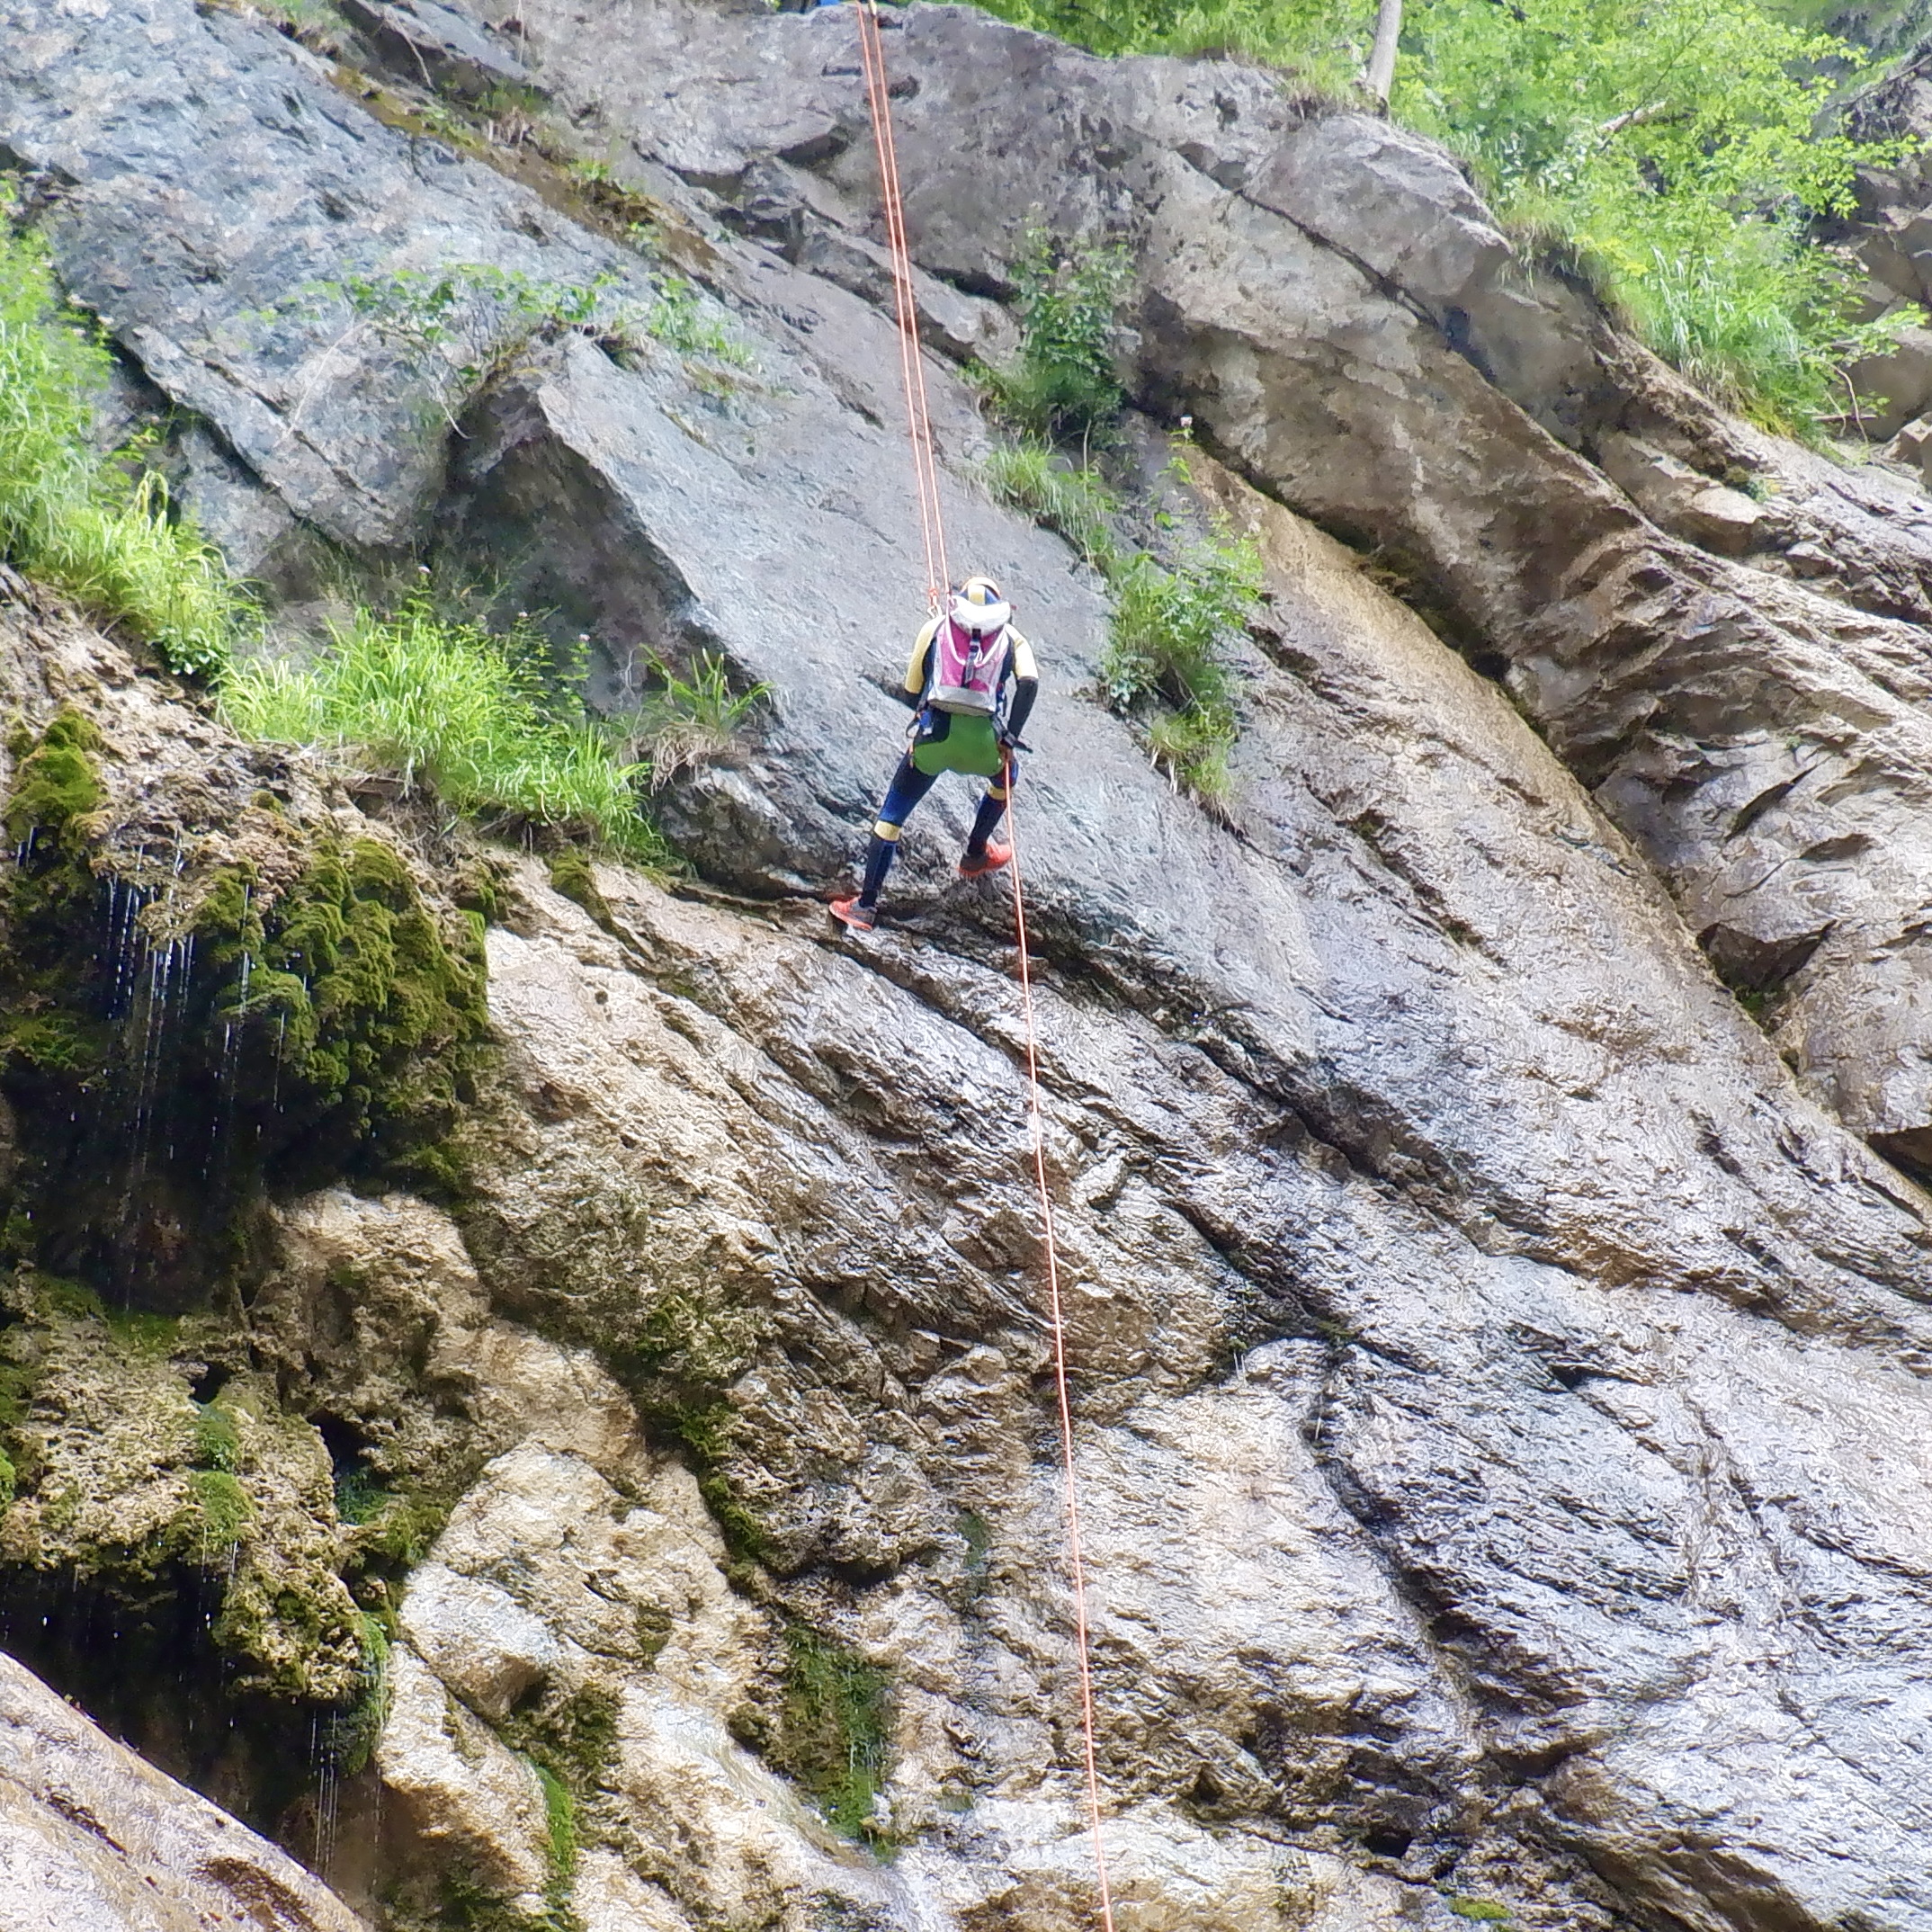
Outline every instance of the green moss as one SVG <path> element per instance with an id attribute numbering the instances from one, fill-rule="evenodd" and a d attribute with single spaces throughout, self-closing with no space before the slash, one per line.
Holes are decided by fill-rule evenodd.
<path id="1" fill-rule="evenodd" d="M 587 1798 L 603 1785 L 617 1756 L 620 1701 L 615 1692 L 595 1683 L 532 1709 L 514 1712 L 500 1728 L 505 1740 L 564 1783 L 581 1798 Z"/>
<path id="2" fill-rule="evenodd" d="M 388 1171 L 408 1188 L 443 1206 L 454 1208 L 472 1200 L 477 1193 L 474 1152 L 460 1132 L 396 1156 L 388 1164 Z"/>
<path id="3" fill-rule="evenodd" d="M 362 1567 L 378 1567 L 399 1571 L 413 1568 L 425 1558 L 447 1520 L 452 1504 L 431 1496 L 389 1496 L 376 1513 L 365 1520 L 356 1542 L 356 1555 Z"/>
<path id="4" fill-rule="evenodd" d="M 337 1519 L 349 1525 L 362 1525 L 376 1520 L 394 1499 L 390 1490 L 373 1471 L 358 1465 L 337 1471 L 333 1482 Z"/>
<path id="5" fill-rule="evenodd" d="M 180 1309 L 204 1296 L 244 1258 L 265 1187 L 321 1185 L 343 1173 L 435 1165 L 469 1096 L 487 1024 L 483 946 L 472 918 L 438 917 L 394 850 L 374 839 L 320 842 L 294 881 L 272 893 L 246 864 L 222 867 L 201 881 L 187 933 L 150 931 L 160 912 L 119 880 L 94 876 L 92 825 L 77 809 L 98 797 L 79 720 L 56 721 L 21 766 L 8 809 L 37 828 L 6 882 L 0 956 L 0 1077 L 29 1149 L 13 1232 L 29 1258 L 42 1252 L 112 1289 L 120 1304 Z M 145 1083 L 113 1076 L 129 1065 L 156 1069 Z"/>
<path id="6" fill-rule="evenodd" d="M 576 1869 L 578 1853 L 575 1801 L 568 1784 L 542 1763 L 532 1766 L 543 1792 L 553 1884 L 566 1886 Z"/>
<path id="7" fill-rule="evenodd" d="M 266 1070 L 282 1113 L 304 1131 L 282 1137 L 285 1160 L 300 1146 L 302 1165 L 344 1165 L 367 1142 L 389 1153 L 414 1149 L 443 1137 L 455 1119 L 466 1078 L 465 1053 L 485 1035 L 487 1021 L 481 948 L 471 924 L 446 932 L 423 903 L 403 863 L 389 847 L 368 839 L 324 850 L 266 915 L 257 913 L 247 881 L 232 878 L 205 898 L 195 927 L 202 955 L 238 968 L 213 1009 L 214 1019 L 254 1045 L 258 1080 Z"/>
<path id="8" fill-rule="evenodd" d="M 499 922 L 502 915 L 502 895 L 496 872 L 488 862 L 479 857 L 471 859 L 460 865 L 449 886 L 451 899 L 461 911 L 474 916 L 484 926 Z"/>
<path id="9" fill-rule="evenodd" d="M 1453 1914 L 1469 1920 L 1486 1923 L 1506 1923 L 1512 1918 L 1508 1908 L 1496 1901 L 1457 1895 L 1445 1896 L 1445 1902 Z"/>
<path id="10" fill-rule="evenodd" d="M 490 1887 L 472 1871 L 459 1869 L 446 1873 L 440 1880 L 434 1913 L 426 1919 L 391 1915 L 398 1932 L 573 1932 L 575 1918 L 552 1904 L 539 1917 L 520 1910 L 514 1901 Z"/>
<path id="11" fill-rule="evenodd" d="M 204 1470 L 231 1473 L 237 1468 L 239 1458 L 239 1436 L 234 1418 L 228 1412 L 210 1405 L 196 1404 L 193 1420 L 195 1462 Z"/>
<path id="12" fill-rule="evenodd" d="M 72 709 L 62 709 L 19 765 L 5 809 L 5 823 L 9 836 L 18 847 L 41 833 L 66 838 L 72 821 L 98 811 L 106 798 L 94 757 L 102 747 L 99 733 L 89 720 Z"/>
<path id="13" fill-rule="evenodd" d="M 0 1027 L 0 1039 L 8 1052 L 36 1071 L 83 1076 L 99 1068 L 104 1057 L 105 1042 L 101 1029 L 88 1026 L 74 1015 L 54 1012 L 12 1015 Z"/>
<path id="14" fill-rule="evenodd" d="M 769 1561 L 772 1548 L 769 1534 L 762 1520 L 737 1491 L 725 1474 L 715 1469 L 701 1469 L 697 1479 L 701 1496 L 717 1524 L 731 1556 L 741 1562 L 763 1564 Z"/>
<path id="15" fill-rule="evenodd" d="M 774 1762 L 818 1800 L 826 1818 L 839 1829 L 854 1838 L 875 1836 L 871 1823 L 875 1798 L 882 1788 L 890 1716 L 889 1685 L 883 1674 L 846 1646 L 801 1624 L 787 1628 L 784 1691 L 776 1735 L 767 1750 Z"/>
<path id="16" fill-rule="evenodd" d="M 130 1355 L 158 1360 L 169 1356 L 180 1344 L 181 1319 L 136 1309 L 114 1308 L 106 1310 L 103 1318 L 118 1347 Z"/>
<path id="17" fill-rule="evenodd" d="M 254 1507 L 236 1476 L 224 1470 L 200 1469 L 191 1471 L 188 1479 L 193 1514 L 178 1529 L 195 1555 L 231 1550 L 242 1541 L 254 1524 Z"/>
<path id="18" fill-rule="evenodd" d="M 33 1386 L 38 1378 L 37 1366 L 32 1363 L 15 1360 L 0 1361 L 0 1431 L 20 1427 L 26 1421 Z"/>
<path id="19" fill-rule="evenodd" d="M 673 1625 L 672 1614 L 660 1605 L 645 1605 L 638 1606 L 636 1614 L 636 1630 L 642 1664 L 648 1668 L 652 1666 L 667 1643 Z"/>
<path id="20" fill-rule="evenodd" d="M 353 1776 L 368 1767 L 386 1721 L 389 1705 L 389 1668 L 391 1637 L 382 1618 L 366 1612 L 358 1619 L 362 1655 L 359 1690 L 350 1706 L 332 1722 L 327 1730 L 326 1750 L 333 1767 L 341 1776 Z"/>
<path id="21" fill-rule="evenodd" d="M 12 1505 L 17 1492 L 18 1478 L 14 1463 L 4 1450 L 0 1450 L 0 1514 L 4 1514 Z"/>
<path id="22" fill-rule="evenodd" d="M 31 1292 L 36 1313 L 43 1319 L 53 1317 L 105 1322 L 105 1311 L 98 1293 L 85 1284 L 43 1271 L 35 1271 L 31 1275 Z"/>
<path id="23" fill-rule="evenodd" d="M 617 927 L 613 913 L 597 884 L 593 867 L 586 854 L 577 846 L 564 846 L 547 856 L 551 884 L 561 895 L 581 907 L 599 927 L 614 936 Z"/>
<path id="24" fill-rule="evenodd" d="M 99 735 L 78 712 L 63 710 L 20 762 L 4 813 L 17 859 L 6 897 L 6 944 L 0 980 L 0 1040 L 7 1069 L 62 1086 L 84 1083 L 107 1065 L 113 1042 L 95 1003 L 76 997 L 99 979 L 97 926 L 103 887 L 92 870 L 86 825 L 106 796 L 94 761 Z M 75 957 L 83 943 L 88 957 Z"/>

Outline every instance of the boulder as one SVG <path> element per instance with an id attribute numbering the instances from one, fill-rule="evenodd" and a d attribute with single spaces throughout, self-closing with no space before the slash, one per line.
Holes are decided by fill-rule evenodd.
<path id="1" fill-rule="evenodd" d="M 9 1657 L 0 1655 L 0 1926 L 15 1932 L 201 1932 L 206 1928 L 250 1926 L 286 1932 L 367 1932 L 363 1922 L 287 1854 L 113 1740 Z"/>

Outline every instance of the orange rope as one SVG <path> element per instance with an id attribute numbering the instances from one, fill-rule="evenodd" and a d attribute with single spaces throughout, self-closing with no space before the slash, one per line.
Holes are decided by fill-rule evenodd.
<path id="1" fill-rule="evenodd" d="M 1010 859 L 1026 1050 L 1029 1123 L 1047 1266 L 1051 1328 L 1063 1469 L 1088 1812 L 1104 1932 L 1115 1932 L 1109 1874 L 1104 1847 L 1089 1630 L 1068 1364 L 1051 1201 L 1046 1173 L 1036 1030 L 1018 845 L 1012 805 L 1013 760 L 1007 753 L 1004 777 L 1008 797 Z M 937 470 L 917 329 L 917 309 L 890 107 L 890 93 L 876 0 L 863 0 L 857 9 L 862 55 L 878 157 L 899 339 L 904 394 L 932 607 L 936 613 L 950 584 Z"/>
<path id="2" fill-rule="evenodd" d="M 1013 895 L 1026 1047 L 1030 1134 L 1043 1232 L 1069 1536 L 1069 1563 L 1073 1597 L 1089 1820 L 1098 1885 L 1100 1915 L 1105 1932 L 1114 1932 L 1110 1879 L 1102 1833 L 1101 1797 L 1096 1742 L 1096 1722 L 1090 1658 L 1089 1631 L 1065 1336 L 1051 1195 L 1046 1175 L 1035 1024 L 1018 838 L 1013 806 L 1014 768 L 1011 752 L 1006 755 L 1004 782 L 1008 793 L 1007 817 Z"/>
<path id="3" fill-rule="evenodd" d="M 890 93 L 876 0 L 859 5 L 859 37 L 879 165 L 898 330 L 902 380 L 926 558 L 928 605 L 936 615 L 951 579 L 946 555 L 936 461 L 917 329 L 917 314 L 890 107 Z"/>

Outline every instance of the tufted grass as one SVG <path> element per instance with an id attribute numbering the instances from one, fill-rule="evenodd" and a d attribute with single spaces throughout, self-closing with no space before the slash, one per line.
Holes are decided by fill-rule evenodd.
<path id="1" fill-rule="evenodd" d="M 995 498 L 1062 536 L 1091 567 L 1109 576 L 1121 563 L 1120 548 L 1110 525 L 1118 505 L 1092 468 L 1074 465 L 1047 443 L 1031 438 L 994 448 L 984 461 L 983 471 L 988 489 Z"/>
<path id="2" fill-rule="evenodd" d="M 42 246 L 35 237 L 12 230 L 10 201 L 0 194 L 0 556 L 30 576 L 65 592 L 105 622 L 122 625 L 156 644 L 170 668 L 185 675 L 213 677 L 226 666 L 234 640 L 255 621 L 255 607 L 217 552 L 188 521 L 174 514 L 163 479 L 131 459 L 103 455 L 91 442 L 93 398 L 104 387 L 111 363 L 103 345 L 60 303 Z"/>
<path id="3" fill-rule="evenodd" d="M 228 720 L 246 738 L 336 749 L 399 776 L 406 788 L 432 792 L 457 812 L 505 818 L 574 832 L 642 863 L 667 863 L 670 854 L 639 807 L 639 787 L 648 767 L 625 759 L 604 729 L 579 708 L 562 711 L 543 694 L 526 636 L 496 637 L 478 623 L 437 613 L 425 592 L 410 598 L 390 617 L 365 610 L 334 631 L 332 648 L 308 667 L 261 657 L 237 665 L 222 685 L 221 703 Z"/>

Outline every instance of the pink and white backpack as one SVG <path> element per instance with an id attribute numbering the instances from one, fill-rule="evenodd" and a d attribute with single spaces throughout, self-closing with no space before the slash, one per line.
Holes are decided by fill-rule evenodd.
<path id="1" fill-rule="evenodd" d="M 940 618 L 935 635 L 932 685 L 929 702 L 935 709 L 953 713 L 991 716 L 997 710 L 1010 648 L 1006 623 L 983 633 L 969 631 L 950 614 Z"/>

